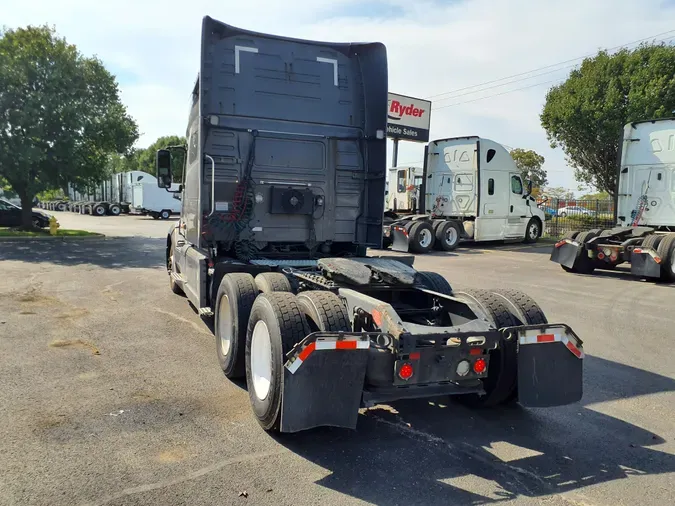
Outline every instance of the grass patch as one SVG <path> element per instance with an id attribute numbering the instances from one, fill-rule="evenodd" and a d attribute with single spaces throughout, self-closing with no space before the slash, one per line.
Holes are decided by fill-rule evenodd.
<path id="1" fill-rule="evenodd" d="M 50 236 L 49 229 L 30 230 L 28 231 L 15 228 L 0 227 L 0 237 L 39 237 Z M 82 230 L 58 229 L 56 237 L 69 237 L 92 236 L 97 236 L 98 234 Z"/>

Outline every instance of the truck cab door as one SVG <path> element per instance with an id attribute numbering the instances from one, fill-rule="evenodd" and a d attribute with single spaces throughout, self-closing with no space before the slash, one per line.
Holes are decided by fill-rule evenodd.
<path id="1" fill-rule="evenodd" d="M 523 197 L 526 192 L 523 182 L 519 174 L 515 173 L 510 173 L 510 185 L 509 208 L 505 238 L 524 238 L 527 224 L 531 213 L 526 199 Z"/>

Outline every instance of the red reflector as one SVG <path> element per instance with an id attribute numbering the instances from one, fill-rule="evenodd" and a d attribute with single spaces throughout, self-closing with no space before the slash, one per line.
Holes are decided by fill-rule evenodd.
<path id="1" fill-rule="evenodd" d="M 638 248 L 635 248 L 633 251 L 633 253 L 635 253 L 639 254 L 643 252 L 642 249 Z"/>
<path id="2" fill-rule="evenodd" d="M 657 256 L 654 256 L 654 261 L 658 264 L 662 263 L 661 262 L 661 258 Z"/>
<path id="3" fill-rule="evenodd" d="M 470 349 L 470 355 L 482 355 L 483 351 L 481 348 L 474 348 Z"/>
<path id="4" fill-rule="evenodd" d="M 555 335 L 551 334 L 544 334 L 542 335 L 538 335 L 537 338 L 537 342 L 540 343 L 554 342 L 555 340 Z"/>
<path id="5" fill-rule="evenodd" d="M 357 341 L 337 341 L 336 344 L 336 349 L 356 349 L 357 347 Z"/>
<path id="6" fill-rule="evenodd" d="M 560 241 L 555 244 L 555 248 L 559 248 L 563 245 L 566 244 L 566 241 L 562 240 L 564 241 Z"/>
<path id="7" fill-rule="evenodd" d="M 479 359 L 474 362 L 473 367 L 474 371 L 478 374 L 480 374 L 484 372 L 486 368 L 486 363 L 484 359 Z"/>
<path id="8" fill-rule="evenodd" d="M 382 323 L 382 315 L 380 311 L 376 309 L 374 309 L 371 313 L 371 315 L 375 324 L 379 327 L 381 327 Z"/>
<path id="9" fill-rule="evenodd" d="M 605 257 L 604 253 L 600 252 L 599 252 L 597 256 L 600 260 L 604 259 Z"/>
<path id="10" fill-rule="evenodd" d="M 420 358 L 420 352 L 413 352 L 412 354 L 411 352 L 409 356 L 410 360 L 419 360 Z"/>
<path id="11" fill-rule="evenodd" d="M 413 368 L 411 364 L 407 363 L 406 363 L 401 366 L 401 367 L 398 374 L 399 374 L 400 378 L 405 380 L 410 379 L 413 375 Z"/>
<path id="12" fill-rule="evenodd" d="M 568 341 L 566 345 L 569 350 L 576 356 L 579 358 L 581 358 L 581 351 L 570 341 Z"/>

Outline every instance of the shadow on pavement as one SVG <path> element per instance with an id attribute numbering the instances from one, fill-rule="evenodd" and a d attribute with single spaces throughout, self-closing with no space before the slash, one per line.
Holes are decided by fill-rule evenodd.
<path id="1" fill-rule="evenodd" d="M 68 266 L 88 264 L 111 269 L 164 267 L 165 263 L 166 239 L 144 238 L 111 238 L 103 240 L 27 241 L 0 242 L 0 261 L 6 260 L 40 264 L 45 263 Z"/>
<path id="2" fill-rule="evenodd" d="M 360 417 L 358 432 L 335 429 L 319 429 L 293 435 L 283 435 L 277 439 L 292 451 L 330 471 L 330 475 L 316 482 L 322 486 L 374 504 L 475 505 L 498 503 L 521 496 L 535 498 L 580 490 L 591 485 L 623 479 L 633 475 L 664 475 L 675 472 L 675 456 L 648 447 L 665 442 L 661 437 L 639 427 L 588 408 L 588 404 L 656 393 L 675 391 L 675 381 L 669 378 L 595 357 L 587 357 L 586 382 L 602 388 L 589 390 L 580 404 L 552 409 L 528 410 L 515 406 L 483 411 L 469 410 L 455 402 L 444 399 L 402 401 L 387 409 L 373 408 Z"/>

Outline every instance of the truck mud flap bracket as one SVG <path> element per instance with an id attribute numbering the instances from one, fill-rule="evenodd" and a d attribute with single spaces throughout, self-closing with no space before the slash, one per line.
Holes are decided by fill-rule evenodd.
<path id="1" fill-rule="evenodd" d="M 308 336 L 288 353 L 284 369 L 283 391 L 282 395 L 281 432 L 295 432 L 319 426 L 331 426 L 355 429 L 363 392 L 370 342 L 369 335 L 357 333 L 340 333 L 316 332 Z"/>
<path id="2" fill-rule="evenodd" d="M 642 277 L 659 278 L 661 275 L 661 259 L 653 249 L 645 248 L 636 248 L 632 251 L 631 258 L 631 274 Z"/>
<path id="3" fill-rule="evenodd" d="M 575 268 L 575 264 L 580 260 L 580 249 L 582 249 L 581 254 L 584 255 L 583 245 L 574 241 L 568 239 L 564 239 L 555 244 L 551 253 L 550 260 L 571 269 Z"/>
<path id="4" fill-rule="evenodd" d="M 549 407 L 571 404 L 580 400 L 583 392 L 583 361 L 584 357 L 583 344 L 570 327 L 564 324 L 546 324 L 511 328 L 518 340 L 518 395 L 520 404 L 527 407 Z"/>

